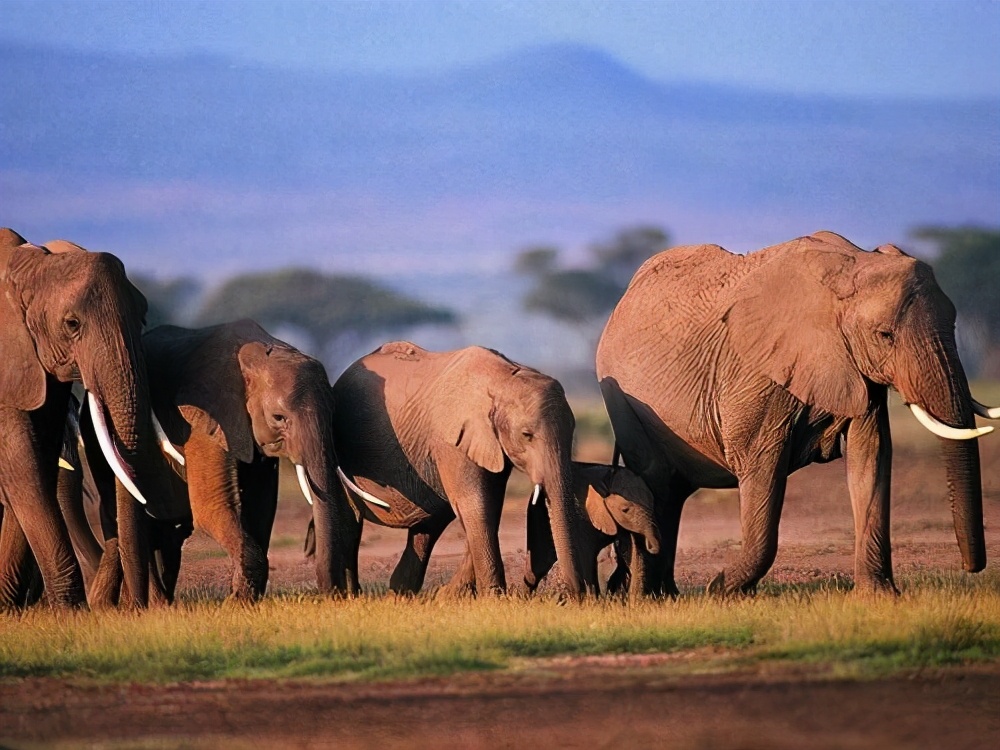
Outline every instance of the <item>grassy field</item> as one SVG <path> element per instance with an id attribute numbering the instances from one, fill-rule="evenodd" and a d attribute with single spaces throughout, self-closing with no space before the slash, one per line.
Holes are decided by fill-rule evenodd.
<path id="1" fill-rule="evenodd" d="M 822 664 L 838 676 L 878 676 L 904 669 L 961 664 L 1000 659 L 1000 579 L 994 570 L 982 576 L 927 576 L 903 581 L 902 597 L 864 598 L 830 586 L 765 586 L 754 600 L 719 601 L 697 592 L 675 601 L 626 606 L 610 600 L 562 606 L 552 598 L 443 602 L 427 597 L 399 600 L 382 595 L 335 602 L 310 595 L 278 594 L 252 607 L 195 598 L 172 608 L 139 613 L 60 613 L 39 608 L 22 614 L 0 616 L 0 677 L 44 676 L 107 681 L 166 682 L 228 678 L 313 678 L 359 680 L 450 674 L 463 671 L 525 668 L 538 658 L 606 654 L 688 653 L 683 670 L 722 672 L 768 661 Z"/>

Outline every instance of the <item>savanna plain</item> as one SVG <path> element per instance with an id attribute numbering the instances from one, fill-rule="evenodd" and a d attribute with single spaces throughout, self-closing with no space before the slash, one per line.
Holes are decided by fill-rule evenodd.
<path id="1" fill-rule="evenodd" d="M 282 467 L 282 492 L 271 545 L 269 595 L 254 607 L 227 602 L 230 563 L 221 548 L 198 531 L 186 542 L 176 605 L 144 612 L 54 612 L 43 607 L 0 615 L 0 745 L 14 747 L 479 747 L 876 748 L 903 747 L 996 748 L 1000 739 L 1000 434 L 980 439 L 988 568 L 975 576 L 961 573 L 938 444 L 893 397 L 893 562 L 900 596 L 871 598 L 852 594 L 853 524 L 842 461 L 807 468 L 790 478 L 782 519 L 778 558 L 754 597 L 724 601 L 704 594 L 707 581 L 740 552 L 737 491 L 700 491 L 685 506 L 677 562 L 678 600 L 630 603 L 607 598 L 566 605 L 545 583 L 532 599 L 524 594 L 525 510 L 531 486 L 516 472 L 510 482 L 500 534 L 510 595 L 503 599 L 444 601 L 433 596 L 458 565 L 464 540 L 456 522 L 437 545 L 422 595 L 396 599 L 385 587 L 405 542 L 405 532 L 366 524 L 361 550 L 363 597 L 336 601 L 316 596 L 312 564 L 301 551 L 310 511 L 298 494 L 290 467 Z M 573 403 L 578 419 L 576 458 L 608 462 L 611 455 L 610 429 L 601 403 L 586 400 Z M 973 392 L 983 402 L 1000 403 L 1000 384 L 974 383 Z M 606 551 L 599 565 L 604 579 L 614 566 Z"/>

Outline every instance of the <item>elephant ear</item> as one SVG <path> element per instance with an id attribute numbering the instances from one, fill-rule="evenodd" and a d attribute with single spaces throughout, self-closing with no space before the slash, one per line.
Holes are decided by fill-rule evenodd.
<path id="1" fill-rule="evenodd" d="M 618 532 L 618 525 L 614 520 L 608 508 L 604 497 L 592 486 L 588 490 L 588 492 L 585 503 L 586 507 L 586 511 L 592 525 L 604 534 L 608 536 L 615 536 Z"/>
<path id="2" fill-rule="evenodd" d="M 143 336 L 152 383 L 162 382 L 164 387 L 174 391 L 172 401 L 192 427 L 206 433 L 239 462 L 249 463 L 253 458 L 253 440 L 246 400 L 246 391 L 239 360 L 240 337 L 233 333 L 233 323 L 211 329 L 192 330 L 171 326 L 160 326 Z"/>
<path id="3" fill-rule="evenodd" d="M 803 402 L 837 415 L 856 417 L 866 413 L 868 406 L 868 387 L 854 360 L 840 323 L 846 300 L 855 294 L 854 276 L 855 254 L 863 252 L 837 235 L 821 233 L 760 252 L 767 257 L 746 259 L 747 263 L 758 263 L 735 288 L 731 304 L 723 317 L 730 347 L 743 363 L 761 372 Z"/>
<path id="4" fill-rule="evenodd" d="M 495 473 L 502 471 L 505 465 L 505 456 L 497 435 L 493 421 L 493 400 L 485 387 L 477 383 L 470 383 L 464 390 L 463 397 L 457 393 L 449 394 L 455 401 L 448 405 L 443 427 L 446 441 L 464 451 L 473 462 L 490 472 Z"/>
<path id="5" fill-rule="evenodd" d="M 0 405 L 23 410 L 35 410 L 44 403 L 46 392 L 46 380 L 45 371 L 38 357 L 34 341 L 27 326 L 20 300 L 20 294 L 11 277 L 9 265 L 18 247 L 26 244 L 19 234 L 4 228 L 0 233 L 0 364 Z"/>

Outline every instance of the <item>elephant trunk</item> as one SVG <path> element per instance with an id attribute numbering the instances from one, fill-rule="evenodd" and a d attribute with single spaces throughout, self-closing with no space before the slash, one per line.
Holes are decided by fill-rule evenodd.
<path id="1" fill-rule="evenodd" d="M 972 399 L 968 383 L 953 340 L 933 337 L 931 347 L 923 349 L 928 355 L 915 374 L 902 380 L 897 387 L 906 403 L 919 405 L 934 418 L 949 427 L 969 430 L 976 427 Z M 949 497 L 956 535 L 965 571 L 976 572 L 983 570 L 986 564 L 980 462 L 978 442 L 977 438 L 957 440 L 941 437 Z"/>
<path id="2" fill-rule="evenodd" d="M 571 465 L 568 448 L 565 456 L 556 456 L 549 461 L 541 482 L 548 505 L 554 545 L 565 585 L 570 593 L 577 596 L 585 594 L 583 558 L 579 548 L 578 530 L 583 526 L 585 520 L 574 495 L 571 478 Z"/>

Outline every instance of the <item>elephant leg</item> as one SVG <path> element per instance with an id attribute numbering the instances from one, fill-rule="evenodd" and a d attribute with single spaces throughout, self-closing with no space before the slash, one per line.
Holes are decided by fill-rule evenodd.
<path id="1" fill-rule="evenodd" d="M 440 588 L 436 596 L 446 599 L 455 599 L 475 595 L 477 591 L 476 574 L 472 552 L 467 543 L 461 562 L 449 582 Z"/>
<path id="2" fill-rule="evenodd" d="M 554 565 L 557 558 L 548 511 L 544 503 L 529 503 L 527 511 L 527 554 L 525 562 L 524 582 L 529 592 L 533 592 Z"/>
<path id="3" fill-rule="evenodd" d="M 278 460 L 255 454 L 254 461 L 248 464 L 240 462 L 237 466 L 237 475 L 240 497 L 240 522 L 245 532 L 257 545 L 266 560 L 278 501 Z M 269 572 L 267 564 L 265 564 L 262 578 L 254 584 L 261 587 L 253 593 L 258 597 L 264 594 Z"/>
<path id="4" fill-rule="evenodd" d="M 235 599 L 251 601 L 256 599 L 264 589 L 267 577 L 267 559 L 255 540 L 244 531 L 240 521 L 239 498 L 236 463 L 208 434 L 194 430 L 186 445 L 187 473 L 190 501 L 195 526 L 203 529 L 225 549 L 233 562 L 232 595 Z"/>
<path id="5" fill-rule="evenodd" d="M 506 586 L 504 569 L 499 541 L 499 530 L 504 490 L 507 478 L 506 474 L 470 476 L 467 472 L 439 465 L 439 470 L 449 498 L 459 498 L 451 502 L 466 532 L 468 552 L 472 559 L 477 593 L 481 595 L 506 593 Z"/>
<path id="6" fill-rule="evenodd" d="M 893 580 L 890 535 L 890 499 L 892 448 L 887 410 L 882 406 L 871 412 L 850 422 L 846 439 L 846 458 L 848 482 L 855 527 L 855 590 L 863 592 L 883 592 L 898 593 Z"/>
<path id="7" fill-rule="evenodd" d="M 623 596 L 630 591 L 638 597 L 640 593 L 640 586 L 632 587 L 632 580 L 633 558 L 637 553 L 632 542 L 631 534 L 620 534 L 615 539 L 614 546 L 616 561 L 616 567 L 607 581 L 606 590 L 610 596 Z"/>
<path id="8" fill-rule="evenodd" d="M 437 541 L 454 518 L 452 513 L 432 517 L 408 530 L 408 538 L 406 547 L 390 578 L 389 589 L 396 593 L 416 593 L 422 588 L 431 553 Z"/>
<path id="9" fill-rule="evenodd" d="M 762 463 L 755 466 L 752 472 L 740 478 L 740 508 L 742 539 L 742 548 L 740 556 L 733 567 L 723 571 L 710 582 L 708 589 L 710 593 L 730 595 L 738 593 L 747 594 L 754 592 L 757 584 L 770 568 L 777 554 L 779 520 L 787 481 L 787 468 L 791 442 L 786 439 L 782 445 L 775 447 L 770 453 L 773 460 L 766 462 L 768 451 L 762 451 L 756 459 Z"/>
<path id="10" fill-rule="evenodd" d="M 37 575 L 37 565 L 27 540 L 14 514 L 8 510 L 0 515 L 0 610 L 7 608 L 18 608 L 31 605 L 33 597 L 32 587 Z"/>
<path id="11" fill-rule="evenodd" d="M 151 597 L 155 596 L 158 603 L 161 599 L 167 603 L 173 603 L 181 563 L 183 544 L 193 531 L 193 522 L 189 519 L 180 522 L 170 521 L 162 521 L 153 524 L 152 535 L 152 546 L 154 551 L 151 580 Z"/>
<path id="12" fill-rule="evenodd" d="M 58 473 L 57 490 L 58 502 L 69 532 L 74 550 L 80 563 L 85 583 L 91 583 L 99 566 L 102 548 L 94 533 L 86 516 L 83 504 L 83 471 L 78 456 L 75 442 L 67 441 L 63 452 L 69 462 L 78 468 L 71 470 L 60 468 Z"/>
<path id="13" fill-rule="evenodd" d="M 73 551 L 68 531 L 59 509 L 56 493 L 59 451 L 66 406 L 64 401 L 60 411 L 57 404 L 48 402 L 37 412 L 28 413 L 8 408 L 0 408 L 0 429 L 5 431 L 0 444 L 0 485 L 3 489 L 5 508 L 4 517 L 6 526 L 8 514 L 20 528 L 38 564 L 45 587 L 47 601 L 54 606 L 82 606 L 86 601 L 82 572 Z M 9 578 L 16 574 L 12 566 L 5 566 L 0 572 L 0 591 L 15 591 L 19 584 Z M 54 412 L 58 418 L 59 433 L 53 440 L 52 418 Z"/>

